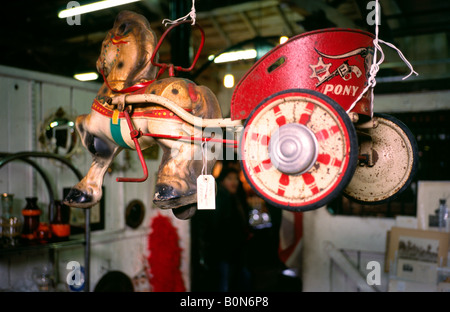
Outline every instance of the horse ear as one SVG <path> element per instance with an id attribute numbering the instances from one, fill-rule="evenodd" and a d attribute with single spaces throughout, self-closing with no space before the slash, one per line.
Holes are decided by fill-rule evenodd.
<path id="1" fill-rule="evenodd" d="M 128 21 L 132 21 L 134 16 L 136 16 L 136 14 L 130 11 L 126 10 L 119 12 L 114 22 L 113 29 L 115 29 L 115 35 L 118 36 L 122 36 L 129 31 L 130 22 Z"/>
<path id="2" fill-rule="evenodd" d="M 129 24 L 125 22 L 123 22 L 123 24 L 122 22 L 118 28 L 117 26 L 116 36 L 123 36 L 124 34 L 128 32 L 128 28 Z"/>

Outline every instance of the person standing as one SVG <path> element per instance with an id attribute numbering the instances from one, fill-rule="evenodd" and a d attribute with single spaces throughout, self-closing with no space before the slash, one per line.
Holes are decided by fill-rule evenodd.
<path id="1" fill-rule="evenodd" d="M 224 167 L 216 180 L 217 184 L 216 205 L 216 210 L 211 210 L 199 211 L 193 216 L 199 229 L 198 236 L 201 260 L 206 268 L 205 276 L 208 276 L 209 280 L 210 289 L 219 292 L 242 291 L 251 291 L 251 278 L 247 263 L 248 254 L 247 256 L 248 243 L 251 236 L 251 231 L 248 218 L 249 214 L 249 206 L 246 199 L 246 194 L 239 179 L 239 170 L 232 167 Z"/>

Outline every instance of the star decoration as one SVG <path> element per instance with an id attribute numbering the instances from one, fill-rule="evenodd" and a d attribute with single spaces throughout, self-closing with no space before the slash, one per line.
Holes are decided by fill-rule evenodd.
<path id="1" fill-rule="evenodd" d="M 319 57 L 318 62 L 316 65 L 309 65 L 313 72 L 310 77 L 311 78 L 317 78 L 319 82 L 320 83 L 326 79 L 330 74 L 329 70 L 331 65 L 333 65 L 331 63 L 325 64 L 323 61 L 322 57 Z"/>

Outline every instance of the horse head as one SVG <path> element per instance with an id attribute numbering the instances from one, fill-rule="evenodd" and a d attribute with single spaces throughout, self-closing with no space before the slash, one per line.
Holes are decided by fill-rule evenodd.
<path id="1" fill-rule="evenodd" d="M 102 74 L 104 79 L 112 90 L 120 90 L 131 86 L 137 83 L 154 79 L 158 69 L 151 64 L 151 58 L 157 43 L 156 35 L 151 28 L 149 23 L 145 17 L 139 14 L 129 11 L 123 11 L 118 14 L 115 20 L 113 27 L 107 34 L 102 43 L 101 53 L 96 62 L 97 71 Z"/>

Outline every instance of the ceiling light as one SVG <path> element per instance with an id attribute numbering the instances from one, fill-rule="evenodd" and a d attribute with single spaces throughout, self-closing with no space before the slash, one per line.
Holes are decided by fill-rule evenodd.
<path id="1" fill-rule="evenodd" d="M 96 80 L 98 78 L 98 74 L 94 72 L 89 72 L 91 73 L 86 73 L 76 74 L 75 73 L 74 78 L 80 81 L 89 81 Z"/>
<path id="2" fill-rule="evenodd" d="M 279 43 L 282 44 L 286 42 L 289 38 L 286 36 L 281 36 L 279 40 Z"/>
<path id="3" fill-rule="evenodd" d="M 218 56 L 214 58 L 214 63 L 222 63 L 235 61 L 240 60 L 252 59 L 256 58 L 258 52 L 254 49 L 249 49 L 247 50 L 243 50 L 228 52 L 223 53 Z"/>
<path id="4" fill-rule="evenodd" d="M 93 3 L 67 9 L 60 11 L 58 15 L 59 18 L 66 18 L 71 16 L 80 15 L 82 14 L 100 10 L 117 6 L 134 2 L 141 1 L 139 0 L 103 0 L 105 1 L 100 1 Z"/>
<path id="5" fill-rule="evenodd" d="M 231 74 L 226 74 L 224 77 L 224 86 L 227 88 L 232 88 L 234 85 L 234 76 Z"/>

